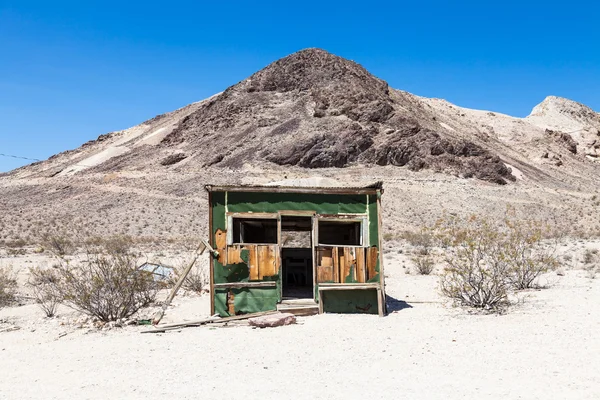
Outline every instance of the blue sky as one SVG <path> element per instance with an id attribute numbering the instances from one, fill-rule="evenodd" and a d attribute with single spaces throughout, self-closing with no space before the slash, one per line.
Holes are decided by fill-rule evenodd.
<path id="1" fill-rule="evenodd" d="M 600 111 L 600 4 L 592 1 L 443 1 L 337 2 L 315 1 L 292 2 L 246 1 L 209 2 L 61 1 L 0 1 L 0 153 L 43 159 L 81 144 L 104 133 L 129 127 L 152 117 L 205 98 L 241 80 L 275 60 L 303 48 L 318 47 L 358 62 L 393 87 L 423 96 L 444 98 L 463 107 L 487 109 L 523 117 L 548 94 L 568 97 Z M 0 156 L 0 171 L 6 171 L 29 162 Z"/>

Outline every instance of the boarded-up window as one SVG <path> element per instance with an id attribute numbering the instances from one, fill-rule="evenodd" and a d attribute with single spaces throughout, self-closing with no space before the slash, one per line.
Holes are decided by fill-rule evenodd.
<path id="1" fill-rule="evenodd" d="M 338 247 L 320 246 L 317 250 L 317 283 L 364 283 L 376 276 L 377 248 L 349 247 Z"/>

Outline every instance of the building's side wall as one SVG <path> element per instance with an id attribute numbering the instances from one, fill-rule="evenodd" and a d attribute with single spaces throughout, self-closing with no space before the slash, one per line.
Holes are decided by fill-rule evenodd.
<path id="1" fill-rule="evenodd" d="M 314 194 L 247 192 L 211 192 L 210 212 L 212 213 L 211 244 L 215 246 L 217 230 L 225 231 L 227 227 L 227 213 L 274 213 L 282 211 L 313 211 L 320 215 L 360 214 L 368 216 L 369 246 L 379 247 L 379 238 L 377 212 L 377 195 Z M 277 287 L 259 288 L 225 289 L 216 288 L 213 292 L 214 312 L 224 316 L 230 315 L 228 301 L 232 299 L 237 312 L 249 313 L 276 309 L 276 304 L 281 301 L 280 294 L 281 276 L 269 278 L 277 280 Z M 336 309 L 325 311 L 346 312 L 358 312 L 362 309 L 367 310 L 377 309 L 377 304 L 373 304 L 373 296 L 369 293 L 359 293 L 346 292 L 328 293 L 330 303 Z M 249 282 L 247 274 L 239 275 L 239 268 L 244 267 L 238 263 L 234 265 L 222 264 L 217 259 L 213 259 L 212 283 Z M 379 274 L 369 278 L 369 282 L 379 282 Z M 348 303 L 348 298 L 355 299 L 344 311 L 342 305 Z M 379 273 L 379 260 L 375 270 Z M 318 295 L 318 284 L 314 292 Z"/>

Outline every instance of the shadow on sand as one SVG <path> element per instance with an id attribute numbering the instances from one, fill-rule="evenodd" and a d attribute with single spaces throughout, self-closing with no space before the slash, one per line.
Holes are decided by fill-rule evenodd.
<path id="1" fill-rule="evenodd" d="M 386 295 L 386 301 L 388 314 L 389 313 L 400 311 L 409 308 L 413 308 L 413 306 L 406 302 L 402 300 L 399 300 L 395 298 L 388 295 Z"/>

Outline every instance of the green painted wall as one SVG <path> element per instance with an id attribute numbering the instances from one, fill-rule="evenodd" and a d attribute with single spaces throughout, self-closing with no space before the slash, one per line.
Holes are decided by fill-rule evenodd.
<path id="1" fill-rule="evenodd" d="M 345 291 L 339 290 L 322 292 L 323 299 L 323 311 L 333 313 L 359 313 L 378 314 L 377 289 L 367 290 L 349 290 Z"/>
<path id="2" fill-rule="evenodd" d="M 239 289 L 232 289 L 234 296 L 234 304 L 236 312 L 245 314 L 271 310 L 275 310 L 280 300 L 278 288 L 243 288 Z M 215 289 L 215 312 L 223 317 L 230 316 L 227 304 L 227 293 L 229 289 Z"/>
<path id="3" fill-rule="evenodd" d="M 277 212 L 283 210 L 291 210 L 314 211 L 320 214 L 341 214 L 345 213 L 354 214 L 363 214 L 367 212 L 367 195 L 342 195 L 318 194 L 265 193 L 228 192 L 227 207 L 229 212 Z"/>

